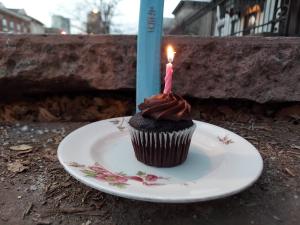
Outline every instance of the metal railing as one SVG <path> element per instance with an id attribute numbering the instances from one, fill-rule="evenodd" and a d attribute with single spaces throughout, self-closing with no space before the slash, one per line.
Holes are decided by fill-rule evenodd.
<path id="1" fill-rule="evenodd" d="M 288 35 L 290 15 L 290 10 L 291 0 L 281 0 L 280 7 L 275 7 L 272 20 L 263 24 L 246 28 L 230 34 L 227 36 L 236 36 L 242 34 L 249 33 L 253 35 L 260 35 L 254 32 L 258 29 L 262 29 L 260 33 L 266 33 L 274 35 L 286 36 Z M 214 0 L 201 9 L 200 10 L 183 21 L 172 31 L 175 33 L 179 30 L 182 30 L 190 24 L 207 13 L 208 10 L 213 10 L 220 4 L 228 0 Z M 276 6 L 278 5 L 278 0 L 274 0 Z"/>
<path id="2" fill-rule="evenodd" d="M 280 36 L 284 35 L 284 36 L 288 35 L 289 22 L 290 16 L 290 10 L 291 0 L 282 0 L 280 5 L 279 7 L 275 7 L 272 20 L 263 24 L 255 26 L 250 27 L 230 34 L 230 36 L 236 36 L 240 34 L 250 33 L 251 36 L 251 34 L 256 35 L 260 34 L 267 33 Z M 275 6 L 279 5 L 278 4 L 278 0 L 275 0 Z M 255 32 L 260 28 L 261 28 L 261 32 L 259 33 Z M 270 29 L 269 28 L 268 30 L 269 26 L 271 26 Z M 267 27 L 266 29 L 264 28 Z"/>

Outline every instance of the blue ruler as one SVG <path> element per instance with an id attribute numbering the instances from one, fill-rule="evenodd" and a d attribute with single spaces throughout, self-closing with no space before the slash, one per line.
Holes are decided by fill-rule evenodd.
<path id="1" fill-rule="evenodd" d="M 164 0 L 141 0 L 140 5 L 139 29 L 138 33 L 137 54 L 137 62 L 136 95 L 136 106 L 145 100 L 143 99 L 159 93 L 160 93 L 160 64 L 161 42 L 162 32 L 163 16 Z"/>

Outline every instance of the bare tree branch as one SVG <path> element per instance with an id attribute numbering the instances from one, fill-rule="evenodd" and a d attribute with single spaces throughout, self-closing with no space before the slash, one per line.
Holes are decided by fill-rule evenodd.
<path id="1" fill-rule="evenodd" d="M 66 12 L 66 14 L 70 17 L 72 21 L 72 25 L 70 26 L 74 27 L 82 32 L 87 32 L 87 14 L 93 10 L 97 10 L 100 13 L 101 17 L 101 21 L 98 22 L 103 24 L 104 29 L 104 33 L 110 33 L 110 32 L 112 25 L 112 20 L 115 15 L 115 13 L 116 7 L 120 0 L 79 0 L 75 5 L 74 10 L 71 11 L 73 12 Z"/>

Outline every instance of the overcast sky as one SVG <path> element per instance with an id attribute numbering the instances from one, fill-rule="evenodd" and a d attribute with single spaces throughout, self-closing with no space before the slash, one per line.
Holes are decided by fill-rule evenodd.
<path id="1" fill-rule="evenodd" d="M 60 14 L 64 16 L 68 17 L 67 13 L 63 13 L 69 10 L 72 10 L 75 4 L 81 0 L 18 0 L 0 0 L 6 7 L 11 8 L 24 8 L 27 14 L 41 21 L 47 26 L 51 26 L 51 14 Z M 136 33 L 137 31 L 139 11 L 139 6 L 140 0 L 120 0 L 117 9 L 117 15 L 114 20 L 114 23 L 118 25 L 118 29 L 123 33 Z M 177 5 L 181 0 L 165 0 L 164 15 L 166 17 L 172 17 L 172 12 Z"/>

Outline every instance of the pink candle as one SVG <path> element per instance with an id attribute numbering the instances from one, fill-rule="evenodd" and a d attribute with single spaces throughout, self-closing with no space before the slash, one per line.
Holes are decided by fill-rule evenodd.
<path id="1" fill-rule="evenodd" d="M 172 63 L 168 63 L 166 66 L 166 74 L 164 79 L 165 83 L 164 92 L 162 93 L 167 94 L 171 93 L 172 88 L 172 84 L 173 68 Z"/>
<path id="2" fill-rule="evenodd" d="M 173 46 L 168 46 L 167 51 L 167 57 L 169 62 L 166 66 L 166 74 L 164 79 L 165 83 L 164 91 L 163 92 L 164 94 L 168 94 L 171 93 L 172 89 L 172 85 L 173 69 L 172 63 L 173 61 L 175 52 L 174 51 L 172 47 Z"/>

